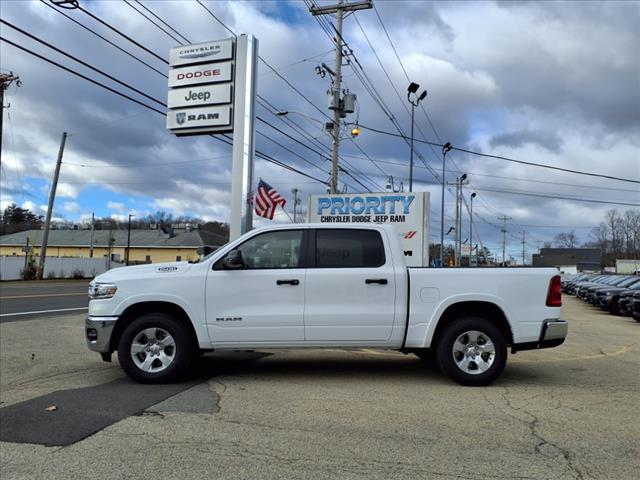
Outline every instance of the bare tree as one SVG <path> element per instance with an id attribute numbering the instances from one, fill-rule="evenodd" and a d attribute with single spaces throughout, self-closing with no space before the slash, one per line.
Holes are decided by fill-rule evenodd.
<path id="1" fill-rule="evenodd" d="M 576 248 L 578 241 L 575 231 L 571 230 L 573 231 L 567 232 L 562 232 L 556 235 L 554 239 L 555 244 L 559 247 L 568 248 Z"/>
<path id="2" fill-rule="evenodd" d="M 640 245 L 640 210 L 626 210 L 622 219 L 622 227 L 625 243 L 625 255 L 627 258 L 638 259 L 638 248 Z"/>
<path id="3" fill-rule="evenodd" d="M 623 221 L 618 211 L 613 209 L 606 212 L 605 219 L 611 235 L 611 246 L 608 265 L 613 265 L 620 254 L 622 250 L 623 228 Z"/>

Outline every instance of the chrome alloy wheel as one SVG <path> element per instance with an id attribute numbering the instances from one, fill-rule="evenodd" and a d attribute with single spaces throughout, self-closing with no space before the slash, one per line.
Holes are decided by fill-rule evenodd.
<path id="1" fill-rule="evenodd" d="M 156 373 L 161 372 L 170 366 L 175 358 L 176 350 L 176 343 L 173 337 L 165 330 L 161 328 L 146 328 L 136 335 L 131 344 L 130 350 L 132 359 L 137 367 L 147 373 Z"/>
<path id="2" fill-rule="evenodd" d="M 487 371 L 493 365 L 495 358 L 496 350 L 494 345 L 490 338 L 484 333 L 475 330 L 465 332 L 458 336 L 452 347 L 452 354 L 455 362 L 459 369 L 468 374 L 481 374 Z"/>

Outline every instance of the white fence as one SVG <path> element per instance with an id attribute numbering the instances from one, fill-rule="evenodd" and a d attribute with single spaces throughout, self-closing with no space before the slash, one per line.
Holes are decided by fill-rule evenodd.
<path id="1" fill-rule="evenodd" d="M 45 264 L 45 268 L 43 278 L 49 278 L 54 275 L 57 278 L 71 277 L 76 272 L 82 272 L 83 276 L 87 278 L 91 278 L 106 271 L 106 260 L 102 258 L 47 257 Z M 25 257 L 10 256 L 0 257 L 0 280 L 17 280 L 21 279 L 21 272 L 24 268 L 25 261 Z M 122 264 L 112 261 L 111 268 L 119 267 Z"/>

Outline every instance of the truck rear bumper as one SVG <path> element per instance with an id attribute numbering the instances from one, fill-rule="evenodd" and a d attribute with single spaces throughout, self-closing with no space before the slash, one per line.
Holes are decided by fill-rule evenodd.
<path id="1" fill-rule="evenodd" d="M 114 327 L 118 318 L 117 316 L 111 316 L 107 317 L 101 316 L 87 316 L 85 323 L 85 328 L 87 345 L 90 350 L 105 354 L 111 354 L 111 338 Z"/>
<path id="2" fill-rule="evenodd" d="M 553 319 L 555 320 L 545 320 L 543 323 L 540 335 L 539 340 L 535 342 L 529 342 L 514 344 L 511 350 L 513 354 L 519 351 L 555 347 L 562 344 L 565 340 L 568 333 L 568 322 L 563 320 Z"/>

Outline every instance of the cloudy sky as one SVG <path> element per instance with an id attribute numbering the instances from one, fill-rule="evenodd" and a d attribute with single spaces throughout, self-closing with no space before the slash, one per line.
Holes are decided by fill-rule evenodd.
<path id="1" fill-rule="evenodd" d="M 344 20 L 344 37 L 353 53 L 343 70 L 345 87 L 358 95 L 358 113 L 348 116 L 348 121 L 397 134 L 390 115 L 408 135 L 411 121 L 405 92 L 410 79 L 429 91 L 422 108 L 416 109 L 416 138 L 535 163 L 640 181 L 640 2 L 441 2 L 375 1 L 376 10 L 362 10 Z M 6 91 L 2 157 L 1 204 L 15 202 L 41 214 L 45 209 L 61 133 L 69 132 L 53 217 L 76 222 L 91 215 L 124 217 L 130 212 L 141 216 L 159 210 L 228 222 L 231 159 L 229 146 L 209 137 L 176 138 L 166 131 L 164 117 L 2 42 L 0 69 L 18 74 L 23 84 Z M 330 79 L 316 74 L 316 65 L 334 63 L 331 40 L 302 1 L 202 2 L 235 33 L 253 33 L 260 41 L 260 56 L 287 80 L 277 77 L 263 61 L 259 66 L 259 116 L 290 136 L 283 135 L 265 123 L 257 122 L 257 149 L 324 182 L 329 176 L 330 139 L 319 126 L 328 114 L 326 94 Z M 640 208 L 616 204 L 640 204 L 639 184 L 563 172 L 452 151 L 447 157 L 447 182 L 466 172 L 470 180 L 464 196 L 476 191 L 474 232 L 492 249 L 501 243 L 498 216 L 508 215 L 508 253 L 519 257 L 524 229 L 529 253 L 561 231 L 574 230 L 583 242 L 608 209 Z M 67 18 L 43 1 L 7 1 L 1 2 L 2 19 L 165 103 L 167 65 L 80 10 L 64 10 Z M 224 38 L 231 34 L 198 3 L 186 1 L 79 1 L 84 8 L 164 59 L 181 38 L 151 15 L 151 11 L 192 43 Z M 341 176 L 349 192 L 384 189 L 388 174 L 407 185 L 409 148 L 402 139 L 363 129 L 358 139 L 342 141 L 341 166 L 352 174 Z M 430 237 L 439 239 L 441 150 L 416 143 L 414 190 L 431 192 Z M 2 37 L 163 111 L 160 105 L 46 47 L 6 24 L 0 25 Z M 322 183 L 257 159 L 255 179 L 262 177 L 290 200 L 293 187 L 302 190 L 306 209 L 306 195 L 325 191 Z M 445 230 L 453 223 L 455 196 L 445 193 Z M 121 48 L 125 53 L 80 26 L 87 26 Z M 290 110 L 288 119 L 275 116 L 275 110 Z M 172 39 L 140 11 L 178 39 Z M 462 238 L 468 236 L 466 212 Z M 282 213 L 276 220 L 289 221 Z"/>

